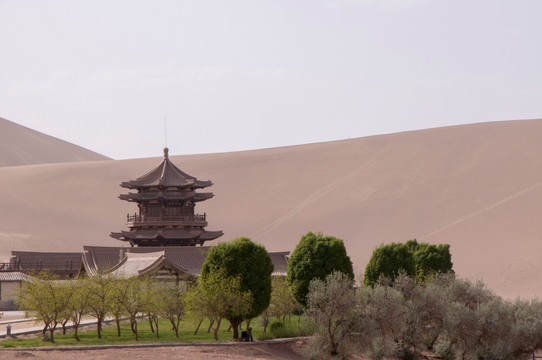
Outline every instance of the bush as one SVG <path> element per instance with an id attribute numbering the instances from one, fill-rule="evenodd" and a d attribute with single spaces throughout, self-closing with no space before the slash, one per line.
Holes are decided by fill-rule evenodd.
<path id="1" fill-rule="evenodd" d="M 434 351 L 436 355 L 444 360 L 452 360 L 455 358 L 455 354 L 453 348 L 453 347 L 449 342 L 441 340 L 439 340 L 434 346 Z"/>
<path id="2" fill-rule="evenodd" d="M 292 253 L 288 262 L 287 281 L 291 292 L 298 303 L 305 307 L 307 306 L 306 298 L 309 291 L 309 284 L 314 278 L 323 280 L 335 270 L 347 275 L 352 281 L 354 278 L 352 263 L 346 251 L 343 240 L 330 236 L 326 236 L 310 232 L 304 235 Z"/>
<path id="3" fill-rule="evenodd" d="M 273 321 L 269 326 L 270 333 L 275 337 L 278 337 L 277 334 L 279 330 L 284 328 L 284 323 L 280 321 Z"/>
<path id="4" fill-rule="evenodd" d="M 398 346 L 394 341 L 380 337 L 377 337 L 372 341 L 366 354 L 369 359 L 374 360 L 381 360 L 387 358 L 395 357 L 398 352 Z"/>

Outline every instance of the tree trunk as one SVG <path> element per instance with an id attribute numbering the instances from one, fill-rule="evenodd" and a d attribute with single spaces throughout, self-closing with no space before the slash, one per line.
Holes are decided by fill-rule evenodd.
<path id="1" fill-rule="evenodd" d="M 50 326 L 49 329 L 50 335 L 50 339 L 51 343 L 52 343 L 56 342 L 54 340 L 54 331 L 56 327 L 56 323 L 54 326 Z"/>
<path id="2" fill-rule="evenodd" d="M 117 329 L 117 336 L 119 337 L 121 336 L 120 319 L 118 316 L 114 318 L 116 319 L 115 320 Z"/>
<path id="3" fill-rule="evenodd" d="M 217 325 L 214 330 L 214 337 L 215 341 L 218 341 L 218 333 L 221 321 L 221 318 L 218 318 L 216 321 Z"/>
<path id="4" fill-rule="evenodd" d="M 135 341 L 138 342 L 138 334 L 137 323 L 136 321 L 134 325 L 135 331 Z"/>
<path id="5" fill-rule="evenodd" d="M 215 319 L 210 319 L 210 324 L 208 329 L 208 333 L 210 333 L 210 331 L 212 327 L 212 326 L 214 323 Z"/>
<path id="6" fill-rule="evenodd" d="M 159 320 L 158 316 L 153 316 L 153 320 L 156 330 L 156 337 L 159 338 L 159 326 L 158 322 Z"/>
<path id="7" fill-rule="evenodd" d="M 102 338 L 101 334 L 102 326 L 102 321 L 103 317 L 101 316 L 97 318 L 97 335 L 100 340 Z"/>
<path id="8" fill-rule="evenodd" d="M 233 319 L 235 320 L 230 320 L 231 327 L 233 328 L 233 339 L 237 340 L 238 338 L 239 340 L 239 327 L 242 322 L 242 320 L 241 320 Z"/>
<path id="9" fill-rule="evenodd" d="M 154 330 L 152 316 L 149 314 L 147 314 L 148 319 L 149 321 L 151 332 L 154 333 Z"/>
<path id="10" fill-rule="evenodd" d="M 201 319 L 198 324 L 196 329 L 195 330 L 194 335 L 197 335 L 199 329 L 204 319 Z"/>
<path id="11" fill-rule="evenodd" d="M 74 325 L 74 336 L 77 342 L 78 341 L 79 343 L 80 339 L 78 336 L 78 330 L 79 322 L 75 322 Z"/>

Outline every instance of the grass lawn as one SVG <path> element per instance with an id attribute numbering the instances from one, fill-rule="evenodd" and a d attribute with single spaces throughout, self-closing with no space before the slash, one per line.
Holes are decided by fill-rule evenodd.
<path id="1" fill-rule="evenodd" d="M 213 330 L 207 333 L 209 321 L 205 320 L 202 324 L 197 335 L 193 335 L 198 322 L 191 319 L 186 319 L 181 321 L 179 333 L 179 338 L 176 338 L 169 321 L 161 319 L 159 325 L 159 338 L 151 331 L 149 322 L 145 320 L 138 322 L 139 341 L 135 342 L 135 337 L 131 330 L 128 322 L 121 324 L 121 336 L 117 337 L 117 329 L 115 325 L 105 326 L 102 332 L 102 339 L 98 339 L 96 330 L 79 331 L 78 335 L 81 341 L 75 341 L 73 330 L 68 330 L 66 335 L 62 335 L 62 331 L 61 327 L 56 329 L 54 335 L 55 343 L 45 342 L 41 342 L 41 333 L 37 334 L 35 338 L 17 339 L 7 339 L 0 342 L 0 348 L 5 347 L 29 347 L 52 346 L 91 345 L 122 344 L 166 343 L 179 342 L 187 343 L 194 342 L 214 342 Z M 267 334 L 264 334 L 263 327 L 259 325 L 258 319 L 254 319 L 251 323 L 252 331 L 254 339 L 268 339 L 272 338 L 267 328 Z M 228 320 L 223 320 L 218 335 L 219 341 L 233 341 L 233 330 L 227 331 L 229 324 Z M 292 317 L 291 325 L 297 327 L 297 317 Z M 243 331 L 245 328 L 245 323 L 243 323 Z"/>

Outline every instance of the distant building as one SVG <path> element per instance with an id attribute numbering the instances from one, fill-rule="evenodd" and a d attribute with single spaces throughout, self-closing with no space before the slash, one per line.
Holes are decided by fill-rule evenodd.
<path id="1" fill-rule="evenodd" d="M 184 246 L 203 245 L 205 241 L 213 240 L 223 235 L 223 231 L 207 231 L 203 228 L 208 225 L 206 214 L 200 215 L 195 213 L 195 206 L 197 202 L 204 201 L 213 197 L 213 193 L 195 191 L 212 185 L 211 180 L 203 181 L 187 174 L 174 165 L 169 159 L 168 148 L 164 148 L 164 159 L 159 166 L 137 179 L 121 183 L 122 187 L 138 191 L 120 195 L 120 199 L 137 203 L 139 212 L 132 215 L 128 214 L 127 221 L 131 230 L 111 233 L 112 237 L 127 242 L 132 246 Z"/>
<path id="2" fill-rule="evenodd" d="M 138 203 L 138 212 L 127 217 L 129 230 L 110 234 L 116 239 L 127 242 L 128 247 L 83 246 L 83 252 L 47 252 L 13 251 L 9 264 L 0 264 L 0 300 L 11 301 L 17 292 L 22 281 L 26 281 L 41 271 L 48 271 L 65 278 L 77 277 L 84 272 L 91 276 L 100 272 L 113 273 L 127 277 L 149 275 L 159 278 L 173 280 L 187 280 L 198 276 L 210 246 L 202 246 L 207 241 L 213 240 L 223 235 L 223 231 L 206 231 L 207 215 L 195 214 L 195 204 L 213 197 L 212 193 L 195 191 L 211 186 L 212 181 L 201 181 L 183 172 L 170 161 L 167 147 L 164 151 L 164 159 L 159 166 L 137 179 L 121 183 L 122 187 L 138 191 L 120 195 L 120 199 Z M 287 269 L 287 257 L 290 252 L 271 252 L 270 254 L 274 269 L 273 276 L 285 276 Z M 0 302 L 0 310 L 5 305 L 9 303 Z"/>

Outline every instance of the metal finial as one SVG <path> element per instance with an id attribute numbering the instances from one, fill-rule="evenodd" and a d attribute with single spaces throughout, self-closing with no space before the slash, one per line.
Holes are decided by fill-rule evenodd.
<path id="1" fill-rule="evenodd" d="M 167 158 L 168 158 L 168 153 L 169 149 L 166 147 L 163 149 L 164 153 L 164 157 Z"/>

